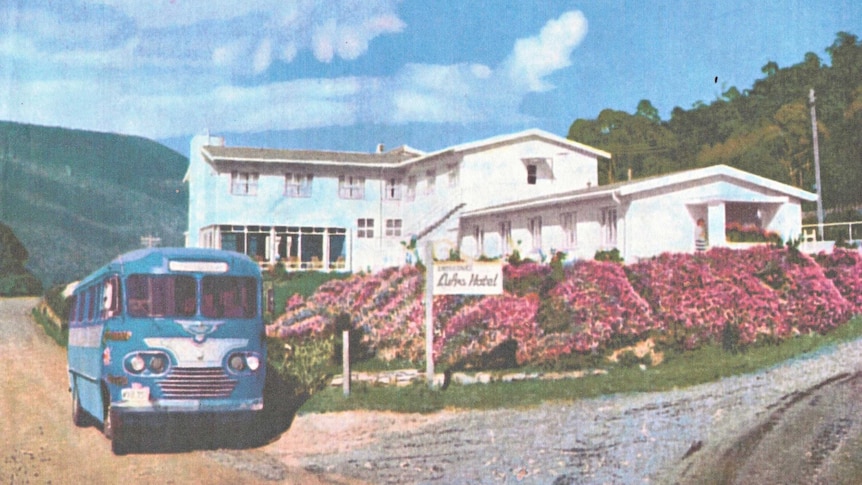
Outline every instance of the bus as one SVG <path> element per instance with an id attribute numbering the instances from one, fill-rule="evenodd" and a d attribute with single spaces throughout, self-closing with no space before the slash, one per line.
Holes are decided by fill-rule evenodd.
<path id="1" fill-rule="evenodd" d="M 251 426 L 262 410 L 266 363 L 265 327 L 262 319 L 261 274 L 258 264 L 241 253 L 211 249 L 183 248 L 149 248 L 123 254 L 82 280 L 73 291 L 69 319 L 68 367 L 73 421 L 77 426 L 100 424 L 116 455 L 126 453 L 147 425 L 175 418 L 200 417 L 207 423 L 234 423 Z"/>

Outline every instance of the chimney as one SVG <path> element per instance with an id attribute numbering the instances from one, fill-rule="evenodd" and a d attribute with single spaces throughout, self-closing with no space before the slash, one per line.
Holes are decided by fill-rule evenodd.
<path id="1" fill-rule="evenodd" d="M 377 146 L 377 152 L 378 154 L 383 153 L 385 149 L 385 145 L 383 143 L 379 143 Z"/>

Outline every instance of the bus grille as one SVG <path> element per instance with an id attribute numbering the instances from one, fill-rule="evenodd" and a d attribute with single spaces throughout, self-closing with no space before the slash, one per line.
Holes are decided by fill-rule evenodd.
<path id="1" fill-rule="evenodd" d="M 165 398 L 172 399 L 189 399 L 229 397 L 237 384 L 235 380 L 229 378 L 222 368 L 173 368 L 165 378 L 158 383 Z"/>

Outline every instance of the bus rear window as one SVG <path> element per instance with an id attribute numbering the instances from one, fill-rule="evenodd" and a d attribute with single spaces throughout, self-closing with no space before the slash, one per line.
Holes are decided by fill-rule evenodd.
<path id="1" fill-rule="evenodd" d="M 194 316 L 196 307 L 197 294 L 195 278 L 188 276 L 160 275 L 130 275 L 127 280 L 128 310 L 130 316 L 137 317 L 168 317 L 181 316 L 185 317 Z"/>
<path id="2" fill-rule="evenodd" d="M 201 312 L 204 317 L 211 318 L 251 318 L 257 315 L 257 304 L 256 297 L 257 293 L 256 280 L 252 278 L 220 276 L 205 276 L 202 281 L 202 303 Z"/>

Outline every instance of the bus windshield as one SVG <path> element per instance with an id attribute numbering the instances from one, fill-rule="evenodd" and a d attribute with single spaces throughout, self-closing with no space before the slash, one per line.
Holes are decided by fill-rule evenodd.
<path id="1" fill-rule="evenodd" d="M 128 277 L 127 282 L 128 306 L 129 315 L 135 317 L 187 317 L 194 316 L 196 308 L 197 293 L 195 280 L 192 276 L 150 275 L 136 274 Z"/>
<path id="2" fill-rule="evenodd" d="M 256 316 L 257 310 L 257 286 L 254 278 L 244 277 L 212 276 L 207 276 L 202 279 L 202 303 L 201 312 L 204 317 L 211 318 L 251 318 Z"/>
<path id="3" fill-rule="evenodd" d="M 196 280 L 193 276 L 179 275 L 152 275 L 136 274 L 128 277 L 127 284 L 129 315 L 133 317 L 191 317 L 196 315 L 198 297 Z M 201 314 L 206 318 L 254 318 L 257 313 L 257 287 L 255 279 L 250 277 L 206 276 L 201 279 Z"/>

